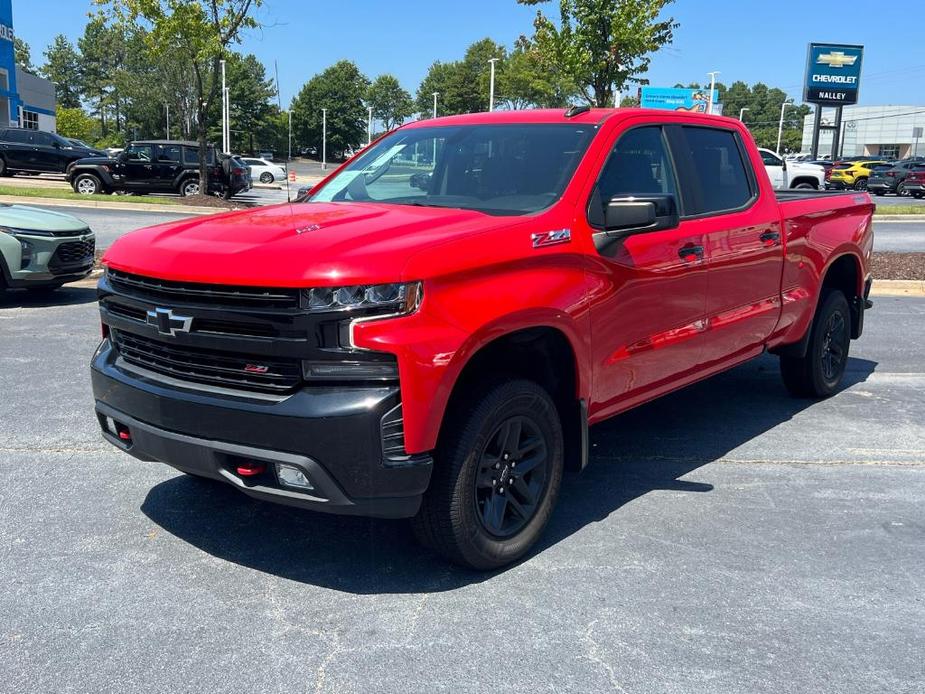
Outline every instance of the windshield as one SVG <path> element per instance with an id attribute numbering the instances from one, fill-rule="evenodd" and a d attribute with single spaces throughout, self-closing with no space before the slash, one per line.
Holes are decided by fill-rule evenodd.
<path id="1" fill-rule="evenodd" d="M 88 144 L 78 139 L 70 139 L 69 142 L 71 144 L 82 148 L 91 149 L 92 147 Z"/>
<path id="2" fill-rule="evenodd" d="M 594 127 L 568 124 L 503 124 L 412 128 L 398 131 L 386 137 L 358 158 L 309 198 L 309 202 L 355 201 L 468 209 L 499 215 L 527 214 L 548 207 L 560 197 L 593 136 Z"/>

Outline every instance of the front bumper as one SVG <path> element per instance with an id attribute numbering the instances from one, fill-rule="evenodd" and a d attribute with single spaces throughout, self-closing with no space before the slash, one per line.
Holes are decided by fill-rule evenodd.
<path id="1" fill-rule="evenodd" d="M 285 398 L 227 394 L 208 388 L 187 387 L 124 363 L 107 339 L 103 341 L 90 366 L 97 413 L 105 440 L 143 461 L 160 461 L 181 470 L 229 483 L 244 493 L 260 499 L 323 512 L 390 518 L 410 517 L 416 514 L 430 479 L 433 460 L 428 455 L 413 456 L 399 463 L 387 461 L 382 451 L 382 418 L 400 404 L 398 386 L 304 388 Z M 314 487 L 309 492 L 284 487 L 276 476 L 276 462 L 300 467 Z M 242 462 L 262 464 L 267 469 L 257 476 L 242 476 L 235 471 Z M 129 437 L 124 441 L 107 429 L 107 416 L 123 427 Z"/>
<path id="2" fill-rule="evenodd" d="M 21 231 L 15 236 L 0 233 L 0 272 L 4 283 L 10 288 L 20 288 L 54 286 L 83 279 L 91 273 L 94 263 L 95 236 L 91 232 L 65 236 L 55 237 L 32 235 L 25 231 Z M 62 250 L 75 245 L 85 248 L 86 252 L 74 257 L 70 254 L 62 256 Z M 21 245 L 23 241 L 29 245 L 29 255 L 24 257 L 24 251 Z"/>

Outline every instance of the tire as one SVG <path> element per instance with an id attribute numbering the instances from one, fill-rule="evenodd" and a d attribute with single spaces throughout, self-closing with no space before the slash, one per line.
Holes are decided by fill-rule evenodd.
<path id="1" fill-rule="evenodd" d="M 875 196 L 880 197 L 881 197 L 885 196 L 886 192 L 881 190 L 878 190 L 874 192 Z"/>
<path id="2" fill-rule="evenodd" d="M 897 187 L 896 190 L 896 195 L 900 197 L 902 197 L 906 195 L 905 187 L 905 183 L 904 182 L 900 182 Z"/>
<path id="3" fill-rule="evenodd" d="M 6 163 L 4 158 L 0 156 L 0 177 L 5 176 L 9 176 L 10 172 L 7 169 Z"/>
<path id="4" fill-rule="evenodd" d="M 269 184 L 275 182 L 275 178 L 273 174 L 269 172 L 265 172 L 260 175 L 259 179 L 261 183 L 265 184 Z"/>
<path id="5" fill-rule="evenodd" d="M 87 195 L 102 194 L 102 184 L 99 178 L 92 174 L 88 173 L 82 173 L 75 178 L 72 185 L 74 191 L 79 194 Z"/>
<path id="6" fill-rule="evenodd" d="M 801 182 L 792 187 L 796 190 L 815 190 L 818 188 L 811 183 L 805 182 Z"/>
<path id="7" fill-rule="evenodd" d="M 784 384 L 793 396 L 808 398 L 825 398 L 835 393 L 842 381 L 849 354 L 851 334 L 851 319 L 848 301 L 843 293 L 837 290 L 828 290 L 823 295 L 813 320 L 808 348 L 805 357 L 781 356 L 781 370 Z"/>
<path id="8" fill-rule="evenodd" d="M 912 195 L 914 199 L 921 199 L 925 197 L 925 193 L 919 192 L 913 192 Z"/>
<path id="9" fill-rule="evenodd" d="M 555 505 L 563 472 L 564 450 L 562 426 L 556 407 L 548 393 L 533 381 L 509 380 L 480 391 L 447 414 L 448 419 L 437 450 L 433 476 L 419 512 L 411 523 L 420 542 L 461 566 L 479 570 L 497 569 L 524 556 L 542 533 Z"/>
<path id="10" fill-rule="evenodd" d="M 200 194 L 200 182 L 198 178 L 190 178 L 181 182 L 178 191 L 181 197 L 186 197 Z"/>
<path id="11" fill-rule="evenodd" d="M 866 178 L 860 178 L 855 181 L 853 188 L 858 191 L 866 191 L 867 187 L 868 179 Z"/>

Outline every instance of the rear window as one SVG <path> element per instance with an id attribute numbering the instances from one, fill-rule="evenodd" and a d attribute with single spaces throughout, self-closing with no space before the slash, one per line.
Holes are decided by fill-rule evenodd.
<path id="1" fill-rule="evenodd" d="M 687 204 L 685 212 L 690 215 L 696 215 L 736 210 L 747 205 L 753 196 L 749 175 L 735 134 L 731 131 L 712 128 L 696 127 L 685 127 L 684 131 L 701 194 L 699 199 Z"/>

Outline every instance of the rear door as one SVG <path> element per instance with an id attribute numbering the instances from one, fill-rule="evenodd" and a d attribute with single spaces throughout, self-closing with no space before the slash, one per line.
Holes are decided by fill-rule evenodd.
<path id="1" fill-rule="evenodd" d="M 656 200 L 659 215 L 677 211 L 679 185 L 662 124 L 643 121 L 623 132 L 608 147 L 609 154 L 599 174 L 588 208 L 588 222 L 592 228 L 607 288 L 591 306 L 593 372 L 592 401 L 595 410 L 607 414 L 666 389 L 697 372 L 701 359 L 707 279 L 703 257 L 704 236 L 696 224 L 676 220 L 663 229 L 657 223 L 615 232 L 605 230 L 605 211 L 609 205 Z"/>
<path id="2" fill-rule="evenodd" d="M 35 146 L 33 140 L 33 131 L 21 128 L 11 128 L 6 131 L 5 139 L 10 143 L 4 154 L 8 168 L 15 169 L 27 169 L 31 170 L 35 168 Z"/>
<path id="3" fill-rule="evenodd" d="M 685 126 L 671 129 L 672 154 L 683 174 L 686 224 L 691 231 L 704 237 L 709 279 L 706 300 L 706 333 L 703 357 L 708 368 L 726 360 L 736 360 L 746 354 L 759 351 L 779 320 L 781 308 L 780 287 L 783 264 L 783 233 L 777 199 L 769 190 L 763 196 L 754 170 L 763 164 L 762 160 L 751 161 L 744 143 L 736 130 L 729 127 Z"/>

